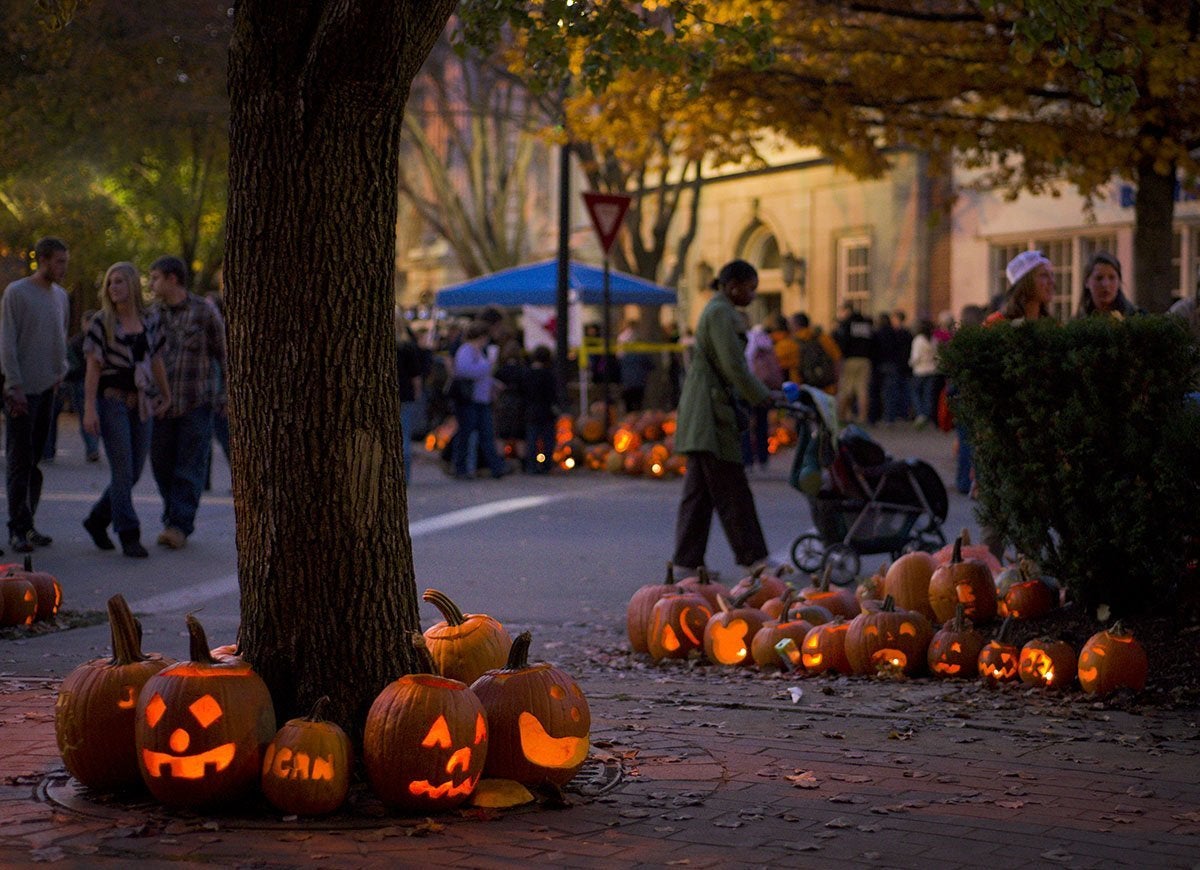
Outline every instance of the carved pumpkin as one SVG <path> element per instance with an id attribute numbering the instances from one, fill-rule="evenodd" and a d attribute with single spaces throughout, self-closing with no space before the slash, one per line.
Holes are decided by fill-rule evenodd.
<path id="1" fill-rule="evenodd" d="M 588 703 L 577 683 L 565 672 L 547 663 L 528 664 L 528 651 L 532 636 L 525 631 L 515 640 L 506 667 L 482 675 L 471 687 L 483 704 L 492 741 L 485 768 L 489 777 L 514 780 L 530 787 L 546 783 L 561 786 L 570 781 L 583 765 L 589 751 L 590 715 Z"/>
<path id="2" fill-rule="evenodd" d="M 337 724 L 321 719 L 321 710 L 329 699 L 324 697 L 319 699 L 308 717 L 290 719 L 279 729 L 264 753 L 261 775 L 262 792 L 269 802 L 284 813 L 311 816 L 332 813 L 344 803 L 349 790 L 352 752 L 348 736 Z"/>
<path id="3" fill-rule="evenodd" d="M 1022 556 L 1016 566 L 1010 566 L 996 578 L 998 601 L 998 612 L 1000 616 L 1012 616 L 1017 619 L 1030 619 L 1042 617 L 1053 610 L 1057 603 L 1057 595 L 1039 576 L 1034 565 Z"/>
<path id="4" fill-rule="evenodd" d="M 462 682 L 433 674 L 433 663 L 426 649 L 414 638 L 425 673 L 405 675 L 387 685 L 377 697 L 368 712 L 363 738 L 363 762 L 373 789 L 386 805 L 409 811 L 426 812 L 450 809 L 465 801 L 474 791 L 482 775 L 490 749 L 491 731 L 481 699 Z"/>
<path id="5" fill-rule="evenodd" d="M 680 590 L 674 580 L 672 563 L 667 562 L 665 582 L 658 584 L 650 584 L 642 586 L 632 595 L 627 607 L 627 617 L 626 621 L 627 635 L 633 652 L 648 652 L 647 636 L 653 607 L 661 597 L 667 594 L 673 594 Z"/>
<path id="6" fill-rule="evenodd" d="M 821 606 L 794 602 L 789 607 L 789 616 L 794 619 L 802 619 L 815 626 L 833 621 L 835 617 L 827 608 Z"/>
<path id="7" fill-rule="evenodd" d="M 965 617 L 964 607 L 961 603 L 957 606 L 955 617 L 945 623 L 933 637 L 927 653 L 927 663 L 933 676 L 939 678 L 963 678 L 974 677 L 978 670 L 979 655 L 985 644 L 984 636 L 974 629 L 970 620 Z"/>
<path id="8" fill-rule="evenodd" d="M 85 786 L 103 790 L 118 790 L 141 786 L 142 781 L 135 750 L 135 721 L 137 700 L 144 685 L 153 675 L 174 662 L 157 654 L 144 655 L 140 648 L 140 630 L 123 596 L 115 595 L 108 602 L 113 657 L 92 660 L 75 668 L 61 683 L 55 709 L 55 730 L 58 747 L 67 770 Z"/>
<path id="9" fill-rule="evenodd" d="M 62 601 L 62 588 L 57 578 L 46 572 L 33 570 L 31 555 L 26 555 L 22 569 L 11 565 L 5 573 L 10 576 L 20 576 L 33 586 L 37 599 L 37 610 L 34 618 L 38 621 L 52 620 L 60 609 Z"/>
<path id="10" fill-rule="evenodd" d="M 726 586 L 712 579 L 712 574 L 703 566 L 699 566 L 697 576 L 686 578 L 678 582 L 678 588 L 683 591 L 699 594 L 709 601 L 711 607 L 714 611 L 718 606 L 718 599 L 723 596 L 729 598 L 729 592 Z"/>
<path id="11" fill-rule="evenodd" d="M 982 679 L 990 685 L 1017 680 L 1019 675 L 1020 650 L 1013 644 L 1007 642 L 1006 638 L 1011 618 L 1006 618 L 999 630 L 995 639 L 987 643 L 980 652 L 978 660 L 978 670 Z"/>
<path id="12" fill-rule="evenodd" d="M 643 442 L 642 435 L 632 425 L 624 424 L 615 429 L 610 440 L 616 453 L 625 454 L 640 448 Z"/>
<path id="13" fill-rule="evenodd" d="M 1097 632 L 1084 645 L 1079 655 L 1077 671 L 1081 687 L 1089 694 L 1104 695 L 1121 688 L 1129 688 L 1139 692 L 1144 688 L 1148 674 L 1148 661 L 1144 647 L 1118 623 L 1110 629 Z"/>
<path id="14" fill-rule="evenodd" d="M 426 630 L 424 634 L 429 653 L 434 663 L 434 673 L 469 684 L 487 670 L 500 667 L 505 660 L 511 641 L 507 632 L 499 621 L 485 614 L 464 614 L 454 602 L 442 592 L 431 588 L 424 591 L 423 600 L 434 605 L 442 614 L 445 619 Z"/>
<path id="15" fill-rule="evenodd" d="M 923 615 L 914 611 L 897 611 L 892 596 L 887 596 L 878 612 L 862 612 L 850 622 L 845 643 L 846 651 L 853 673 L 861 675 L 874 674 L 884 671 L 899 672 L 910 675 L 920 672 L 925 667 L 927 651 L 932 635 L 932 628 Z"/>
<path id="16" fill-rule="evenodd" d="M 746 606 L 745 601 L 754 594 L 754 590 L 749 590 L 731 603 L 722 597 L 719 601 L 719 610 L 709 618 L 703 631 L 703 647 L 707 658 L 714 664 L 725 666 L 748 666 L 754 663 L 751 651 L 752 640 L 766 621 L 766 615 L 757 608 Z"/>
<path id="17" fill-rule="evenodd" d="M 801 647 L 801 657 L 802 663 L 807 671 L 816 674 L 832 671 L 843 674 L 850 674 L 853 670 L 846 652 L 846 639 L 849 627 L 849 623 L 839 617 L 831 622 L 814 626 L 806 635 Z"/>
<path id="18" fill-rule="evenodd" d="M 848 589 L 829 587 L 833 568 L 832 563 L 828 563 L 821 577 L 813 576 L 813 584 L 800 590 L 799 595 L 807 604 L 825 607 L 835 616 L 841 616 L 847 619 L 852 619 L 859 614 L 860 608 L 854 593 Z"/>
<path id="19" fill-rule="evenodd" d="M 23 575 L 0 577 L 0 626 L 24 626 L 32 624 L 38 611 L 37 593 L 33 586 Z"/>
<path id="20" fill-rule="evenodd" d="M 932 576 L 937 567 L 931 555 L 920 550 L 903 555 L 892 564 L 886 573 L 884 583 L 884 593 L 892 595 L 898 607 L 907 610 L 920 612 L 931 620 L 937 619 L 930 603 L 929 587 Z"/>
<path id="21" fill-rule="evenodd" d="M 785 581 L 780 577 L 766 572 L 765 567 L 758 567 L 751 575 L 744 577 L 730 589 L 730 595 L 732 599 L 736 599 L 744 595 L 747 591 L 754 590 L 754 594 L 744 600 L 746 606 L 760 608 L 767 600 L 781 596 L 787 588 Z"/>
<path id="22" fill-rule="evenodd" d="M 971 543 L 971 537 L 968 529 L 963 528 L 957 539 L 932 554 L 934 562 L 939 567 L 949 563 L 952 559 L 955 543 L 961 540 L 962 546 L 961 559 L 973 559 L 983 562 L 993 576 L 1003 570 L 1000 562 L 986 545 Z"/>
<path id="23" fill-rule="evenodd" d="M 988 623 L 996 617 L 997 600 L 992 571 L 982 562 L 975 559 L 964 559 L 962 555 L 962 536 L 955 543 L 950 562 L 937 568 L 932 575 L 929 585 L 929 602 L 937 618 L 943 621 L 953 618 L 958 603 L 962 603 L 967 617 L 977 624 Z"/>
<path id="24" fill-rule="evenodd" d="M 797 590 L 789 584 L 782 595 L 768 600 L 761 605 L 760 609 L 768 619 L 780 619 L 796 602 Z"/>
<path id="25" fill-rule="evenodd" d="M 808 633 L 814 627 L 804 619 L 783 617 L 768 619 L 754 635 L 751 644 L 751 657 L 761 670 L 781 669 L 783 665 L 777 645 L 783 640 L 790 640 L 791 644 L 785 647 L 793 651 L 795 658 L 791 662 L 791 670 L 802 670 L 801 648 Z"/>
<path id="26" fill-rule="evenodd" d="M 653 660 L 686 658 L 690 651 L 703 648 L 704 629 L 713 613 L 704 596 L 693 593 L 675 593 L 662 596 L 653 606 L 647 632 L 647 651 Z"/>
<path id="27" fill-rule="evenodd" d="M 1020 652 L 1019 675 L 1022 682 L 1030 685 L 1061 689 L 1069 687 L 1074 681 L 1077 669 L 1077 655 L 1073 647 L 1065 641 L 1046 638 L 1040 638 L 1027 642 Z"/>
<path id="28" fill-rule="evenodd" d="M 140 692 L 136 709 L 135 742 L 141 774 L 152 795 L 167 806 L 197 807 L 235 799 L 259 784 L 263 751 L 277 731 L 271 697 L 263 680 L 244 662 L 218 662 L 211 657 L 205 632 L 194 616 L 187 616 L 191 661 L 174 664 L 149 678 Z"/>

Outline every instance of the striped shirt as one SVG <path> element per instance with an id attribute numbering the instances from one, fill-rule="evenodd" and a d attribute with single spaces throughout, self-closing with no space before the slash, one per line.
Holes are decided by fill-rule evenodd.
<path id="1" fill-rule="evenodd" d="M 95 358 L 100 364 L 100 390 L 114 388 L 129 392 L 136 391 L 134 372 L 135 365 L 162 352 L 163 340 L 152 319 L 142 315 L 143 331 L 126 333 L 119 320 L 115 318 L 112 327 L 112 341 L 108 340 L 104 320 L 104 312 L 99 312 L 89 321 L 83 341 L 83 352 L 85 356 Z"/>
<path id="2" fill-rule="evenodd" d="M 216 308 L 197 295 L 188 292 L 186 299 L 175 307 L 159 302 L 151 307 L 151 318 L 163 340 L 163 357 L 172 400 L 167 416 L 178 417 L 205 405 L 221 408 L 227 402 L 223 386 L 227 381 L 226 343 L 224 323 Z M 220 377 L 214 379 L 214 364 Z"/>

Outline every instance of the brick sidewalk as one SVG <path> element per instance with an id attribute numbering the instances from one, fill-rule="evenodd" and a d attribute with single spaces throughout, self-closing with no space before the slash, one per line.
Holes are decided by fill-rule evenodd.
<path id="1" fill-rule="evenodd" d="M 254 828 L 244 819 L 173 814 L 152 805 L 101 808 L 80 799 L 62 772 L 53 737 L 54 685 L 27 680 L 0 682 L 0 862 L 8 866 L 39 862 L 80 864 L 161 862 L 163 866 L 350 867 L 407 865 L 608 867 L 618 865 L 880 867 L 976 866 L 1195 867 L 1200 859 L 1200 736 L 1195 717 L 1165 712 L 1139 716 L 1104 710 L 1077 698 L 1031 712 L 1023 690 L 991 691 L 972 685 L 949 687 L 926 681 L 903 684 L 805 678 L 800 703 L 788 702 L 788 680 L 745 677 L 709 679 L 677 667 L 585 685 L 593 707 L 594 774 L 620 770 L 620 779 L 567 809 L 453 813 L 434 821 L 388 817 L 308 824 L 265 817 Z"/>

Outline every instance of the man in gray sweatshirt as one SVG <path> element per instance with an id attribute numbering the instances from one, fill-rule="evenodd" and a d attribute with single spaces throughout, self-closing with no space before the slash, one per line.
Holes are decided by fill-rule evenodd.
<path id="1" fill-rule="evenodd" d="M 34 519 L 44 479 L 38 465 L 43 454 L 51 423 L 54 392 L 67 371 L 66 346 L 70 304 L 68 295 L 59 283 L 65 275 L 70 255 L 63 241 L 48 236 L 35 245 L 36 270 L 31 276 L 9 283 L 0 300 L 0 365 L 4 378 L 4 410 L 6 418 L 6 483 L 10 545 L 18 553 L 28 553 L 36 546 L 48 546 L 52 539 L 35 530 Z"/>

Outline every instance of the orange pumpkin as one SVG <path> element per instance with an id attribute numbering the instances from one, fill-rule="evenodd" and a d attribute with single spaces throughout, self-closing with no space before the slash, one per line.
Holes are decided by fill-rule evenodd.
<path id="1" fill-rule="evenodd" d="M 850 622 L 846 640 L 846 652 L 854 674 L 874 674 L 883 670 L 893 670 L 912 675 L 925 668 L 927 651 L 932 635 L 932 628 L 923 615 L 914 611 L 897 611 L 892 596 L 887 596 L 878 612 L 862 612 Z"/>
<path id="2" fill-rule="evenodd" d="M 271 804 L 284 813 L 308 816 L 324 815 L 336 811 L 345 801 L 349 788 L 353 753 L 348 736 L 337 724 L 321 719 L 321 710 L 329 699 L 322 696 L 308 716 L 289 720 L 279 730 L 265 751 L 261 775 L 261 786 L 264 795 Z"/>
<path id="3" fill-rule="evenodd" d="M 1002 623 L 995 639 L 987 643 L 980 652 L 978 660 L 978 670 L 982 679 L 990 685 L 1017 680 L 1019 676 L 1020 650 L 1013 644 L 1007 642 L 1006 638 L 1011 619 L 1009 618 Z"/>
<path id="4" fill-rule="evenodd" d="M 937 618 L 943 621 L 951 619 L 954 615 L 958 604 L 962 602 L 967 617 L 977 624 L 982 624 L 992 621 L 996 616 L 997 600 L 992 571 L 982 562 L 975 559 L 964 559 L 962 555 L 963 539 L 961 536 L 955 543 L 950 562 L 937 568 L 930 579 L 929 588 L 929 602 Z"/>
<path id="5" fill-rule="evenodd" d="M 793 670 L 802 670 L 801 649 L 808 632 L 814 627 L 805 620 L 789 618 L 773 618 L 766 621 L 754 635 L 751 644 L 751 657 L 761 670 L 781 669 L 783 665 L 778 646 L 782 641 L 790 641 L 790 647 L 795 657 L 791 664 Z"/>
<path id="6" fill-rule="evenodd" d="M 983 562 L 994 576 L 1002 571 L 1002 565 L 988 546 L 972 544 L 969 529 L 963 528 L 956 540 L 936 551 L 932 556 L 934 561 L 937 566 L 948 564 L 952 558 L 955 544 L 962 541 L 961 558 L 966 559 L 973 559 Z"/>
<path id="7" fill-rule="evenodd" d="M 681 589 L 675 584 L 673 563 L 668 562 L 665 581 L 660 584 L 650 584 L 639 587 L 632 596 L 627 606 L 627 617 L 626 621 L 627 635 L 633 652 L 648 652 L 647 635 L 652 611 L 656 602 L 666 594 L 673 594 Z"/>
<path id="8" fill-rule="evenodd" d="M 753 639 L 763 626 L 766 620 L 765 614 L 757 608 L 748 606 L 745 601 L 754 591 L 748 591 L 730 603 L 723 597 L 719 599 L 719 610 L 709 618 L 703 631 L 703 646 L 706 657 L 714 664 L 725 666 L 747 666 L 754 663 L 751 648 Z"/>
<path id="9" fill-rule="evenodd" d="M 589 413 L 580 417 L 576 425 L 576 431 L 581 439 L 588 444 L 597 444 L 604 441 L 607 427 L 602 415 Z"/>
<path id="10" fill-rule="evenodd" d="M 759 607 L 769 599 L 781 596 L 787 588 L 787 584 L 781 577 L 767 572 L 765 567 L 758 567 L 751 574 L 741 579 L 730 590 L 730 596 L 735 599 L 744 595 L 747 591 L 754 590 L 753 594 L 744 600 L 747 607 Z"/>
<path id="11" fill-rule="evenodd" d="M 730 593 L 724 585 L 712 579 L 712 574 L 703 566 L 699 566 L 697 575 L 683 579 L 677 585 L 680 590 L 699 594 L 708 600 L 711 608 L 715 611 L 718 606 L 718 599 L 723 596 L 728 598 Z"/>
<path id="12" fill-rule="evenodd" d="M 0 576 L 0 626 L 26 626 L 32 624 L 38 612 L 38 598 L 34 586 L 22 575 Z"/>
<path id="13" fill-rule="evenodd" d="M 33 570 L 31 555 L 25 555 L 23 567 L 9 566 L 6 571 L 7 576 L 18 576 L 28 581 L 33 587 L 37 597 L 37 609 L 34 617 L 36 621 L 44 621 L 52 619 L 60 609 L 63 595 L 61 586 L 57 578 L 46 572 Z"/>
<path id="14" fill-rule="evenodd" d="M 1128 688 L 1138 692 L 1144 688 L 1148 675 L 1148 659 L 1144 649 L 1131 633 L 1124 630 L 1121 624 L 1117 623 L 1110 629 L 1097 632 L 1084 645 L 1080 653 L 1077 665 L 1077 672 L 1081 687 L 1088 694 L 1104 695 L 1121 688 Z"/>
<path id="15" fill-rule="evenodd" d="M 929 590 L 931 578 L 937 566 L 930 554 L 917 550 L 903 555 L 892 564 L 886 573 L 884 583 L 884 593 L 892 595 L 898 607 L 908 610 L 920 612 L 930 620 L 937 619 L 930 603 Z"/>
<path id="16" fill-rule="evenodd" d="M 501 623 L 492 617 L 484 614 L 464 614 L 454 602 L 442 592 L 431 588 L 424 591 L 423 600 L 434 605 L 445 618 L 425 631 L 424 636 L 437 674 L 469 684 L 485 671 L 502 666 L 512 641 Z"/>
<path id="17" fill-rule="evenodd" d="M 142 780 L 135 750 L 135 722 L 137 701 L 144 684 L 153 676 L 174 662 L 157 654 L 143 655 L 140 646 L 140 629 L 123 596 L 115 595 L 108 602 L 113 657 L 92 660 L 75 668 L 61 683 L 55 708 L 55 729 L 57 744 L 67 770 L 84 785 L 101 790 L 118 790 L 141 786 Z"/>
<path id="18" fill-rule="evenodd" d="M 824 673 L 830 671 L 849 675 L 853 670 L 846 652 L 846 639 L 850 624 L 840 617 L 830 622 L 814 626 L 806 635 L 801 648 L 801 660 L 806 670 L 812 673 Z"/>
<path id="19" fill-rule="evenodd" d="M 590 736 L 590 713 L 587 700 L 576 682 L 562 670 L 547 663 L 528 664 L 528 654 L 531 638 L 529 632 L 524 632 L 515 640 L 505 667 L 483 675 L 470 687 L 483 705 L 492 739 L 485 767 L 488 777 L 514 780 L 529 787 L 546 783 L 561 786 L 570 781 L 581 768 L 588 755 Z"/>
<path id="20" fill-rule="evenodd" d="M 693 649 L 702 649 L 705 627 L 713 612 L 704 596 L 692 593 L 675 593 L 662 596 L 653 606 L 647 629 L 647 652 L 654 661 L 670 658 L 686 658 Z"/>
<path id="21" fill-rule="evenodd" d="M 962 603 L 957 606 L 955 617 L 945 623 L 933 637 L 927 653 L 927 662 L 932 676 L 940 678 L 963 678 L 972 677 L 977 673 L 979 655 L 985 644 L 984 636 L 974 629 L 970 620 L 966 618 Z"/>
<path id="22" fill-rule="evenodd" d="M 819 578 L 814 574 L 812 578 L 813 584 L 800 590 L 798 595 L 808 604 L 824 607 L 836 616 L 852 619 L 860 613 L 860 607 L 854 594 L 851 590 L 843 588 L 831 588 L 830 583 L 833 567 L 832 563 L 827 563 L 825 570 Z"/>
<path id="23" fill-rule="evenodd" d="M 1077 655 L 1073 647 L 1065 641 L 1046 638 L 1040 638 L 1027 642 L 1020 652 L 1019 675 L 1022 682 L 1031 685 L 1049 688 L 1063 689 L 1069 687 L 1074 681 L 1077 669 Z"/>

